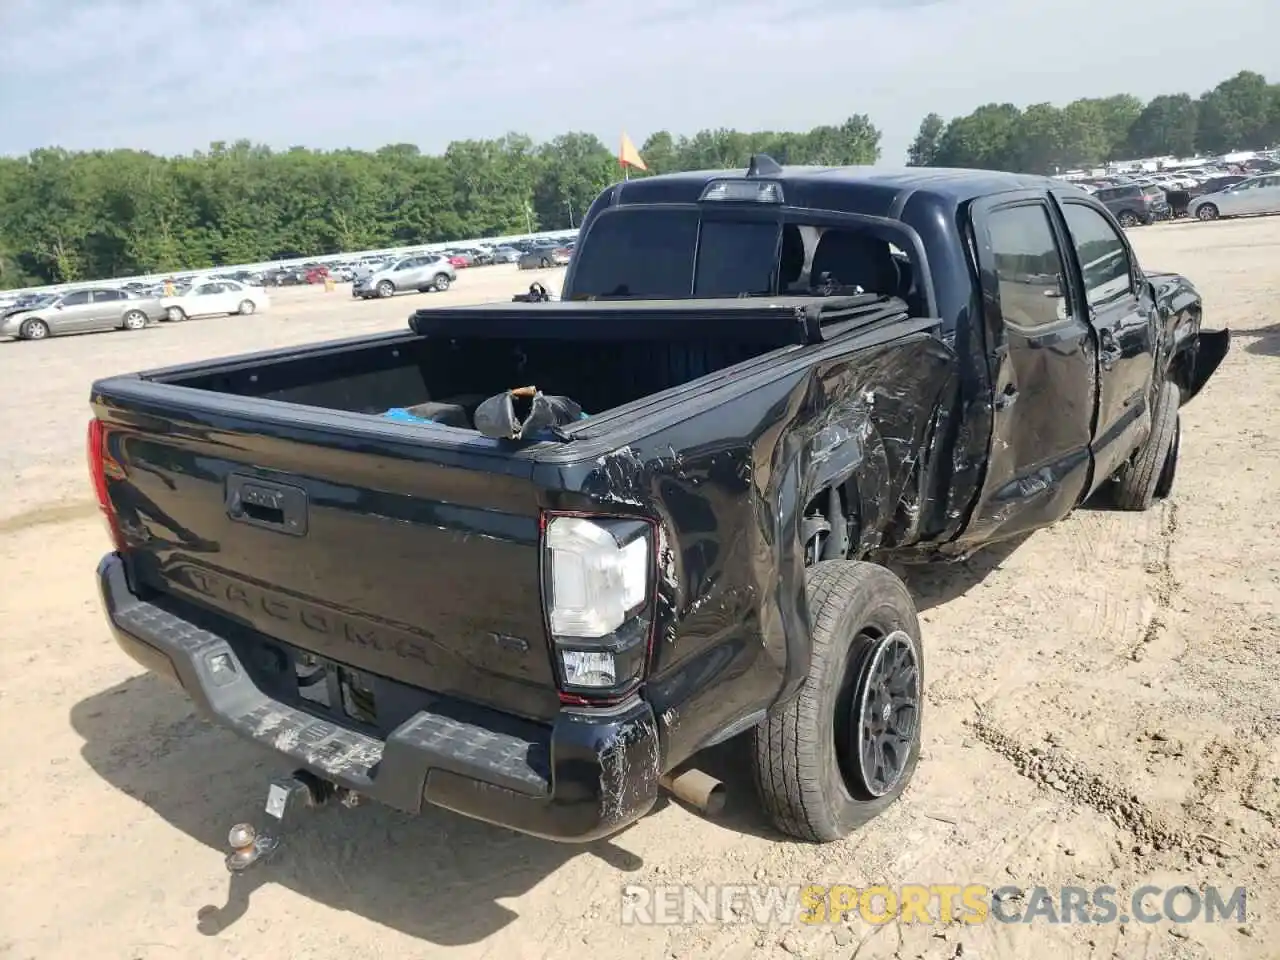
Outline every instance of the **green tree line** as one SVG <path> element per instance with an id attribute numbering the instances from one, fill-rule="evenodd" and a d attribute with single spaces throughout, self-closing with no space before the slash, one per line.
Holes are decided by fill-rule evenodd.
<path id="1" fill-rule="evenodd" d="M 1196 98 L 1186 93 L 1160 95 L 1146 103 L 1130 95 L 1078 99 L 1062 107 L 1046 102 L 1021 108 L 1011 103 L 988 103 L 965 115 L 947 121 L 934 112 L 925 117 L 908 152 L 908 163 L 916 166 L 971 167 L 1037 173 L 1048 173 L 1097 166 L 1109 161 L 1161 156 L 1187 157 L 1261 148 L 1280 143 L 1280 83 L 1269 84 L 1263 75 L 1244 70 Z"/>
<path id="2" fill-rule="evenodd" d="M 19 158 L 0 158 L 0 288 L 95 279 L 573 227 L 599 192 L 621 176 L 615 152 L 590 133 L 569 133 L 539 145 L 523 134 L 451 143 L 442 155 L 428 155 L 405 143 L 370 151 L 320 151 L 297 147 L 281 152 L 247 142 L 219 143 L 190 156 L 164 157 L 133 150 L 74 152 L 56 148 L 41 149 Z M 870 164 L 878 160 L 880 133 L 865 115 L 855 115 L 839 126 L 821 126 L 804 133 L 706 130 L 691 137 L 655 132 L 640 148 L 649 173 L 745 166 L 753 152 L 767 152 L 781 162 L 805 164 Z"/>

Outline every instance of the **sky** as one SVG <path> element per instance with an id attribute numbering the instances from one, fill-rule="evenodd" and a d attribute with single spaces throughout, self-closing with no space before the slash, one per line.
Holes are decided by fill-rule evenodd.
<path id="1" fill-rule="evenodd" d="M 704 128 L 803 130 L 865 112 L 882 132 L 882 164 L 899 166 L 924 114 L 961 115 L 986 102 L 1056 102 L 1129 91 L 1145 99 L 1167 91 L 1197 94 L 1245 68 L 1280 82 L 1277 0 L 703 0 L 479 0 L 0 0 L 0 154 L 18 155 L 43 145 L 82 149 L 130 147 L 171 155 L 243 138 L 275 147 L 370 148 L 403 141 L 440 153 L 450 140 L 495 137 L 514 130 L 541 140 L 569 131 L 595 132 L 614 151 L 624 129 L 638 146 L 654 130 L 690 135 Z"/>

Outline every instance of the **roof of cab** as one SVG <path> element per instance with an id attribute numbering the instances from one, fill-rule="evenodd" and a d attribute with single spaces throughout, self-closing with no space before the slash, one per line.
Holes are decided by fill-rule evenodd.
<path id="1" fill-rule="evenodd" d="M 1071 188 L 1069 183 L 1043 176 L 987 170 L 925 167 L 887 168 L 866 166 L 826 167 L 818 166 L 782 166 L 777 174 L 761 175 L 758 179 L 780 181 L 785 196 L 789 185 L 800 189 L 802 195 L 806 187 L 827 190 L 847 186 L 861 193 L 899 197 L 903 192 L 928 194 L 937 202 L 955 205 L 983 196 L 1028 189 Z M 636 203 L 696 200 L 707 183 L 713 180 L 747 177 L 746 169 L 708 170 L 674 173 L 628 180 L 617 185 L 614 203 Z"/>

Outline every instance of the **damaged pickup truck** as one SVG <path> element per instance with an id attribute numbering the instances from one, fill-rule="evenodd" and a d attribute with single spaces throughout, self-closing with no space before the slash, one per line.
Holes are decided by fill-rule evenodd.
<path id="1" fill-rule="evenodd" d="M 894 802 L 914 774 L 921 742 L 925 655 L 913 598 L 884 562 L 955 558 L 1058 521 L 1093 494 L 1138 511 L 1171 492 L 1180 450 L 1180 407 L 1198 394 L 1228 350 L 1229 332 L 1201 330 L 1201 297 L 1184 277 L 1144 270 L 1112 215 L 1082 191 L 1051 179 L 985 171 L 786 168 L 761 155 L 747 169 L 633 179 L 607 188 L 586 214 L 560 300 L 419 310 L 406 330 L 102 379 L 93 385 L 88 447 L 93 483 L 115 545 L 98 567 L 103 602 L 119 645 L 145 667 L 178 683 L 203 714 L 298 768 L 271 789 L 268 811 L 278 815 L 289 799 L 370 798 L 409 813 L 433 805 L 545 838 L 581 842 L 613 833 L 649 811 L 663 786 L 687 798 L 699 750 L 749 732 L 760 801 L 781 832 L 812 841 L 838 840 Z M 494 395 L 511 401 L 509 435 L 477 428 L 477 411 Z M 527 395 L 560 412 L 533 431 L 520 423 Z M 237 831 L 238 866 L 255 858 L 263 837 Z"/>

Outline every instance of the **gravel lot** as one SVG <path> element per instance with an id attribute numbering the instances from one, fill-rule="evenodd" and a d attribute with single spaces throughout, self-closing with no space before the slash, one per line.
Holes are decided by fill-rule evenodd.
<path id="1" fill-rule="evenodd" d="M 777 839 L 756 810 L 739 742 L 708 760 L 731 784 L 727 815 L 713 823 L 670 803 L 611 841 L 582 848 L 555 846 L 434 810 L 414 820 L 378 807 L 326 812 L 298 825 L 281 860 L 230 885 L 221 860 L 227 827 L 257 814 L 274 767 L 253 748 L 197 719 L 181 695 L 138 671 L 107 636 L 92 577 L 107 540 L 90 502 L 82 449 L 89 383 L 105 374 L 403 326 L 408 312 L 426 304 L 506 299 L 540 275 L 498 266 L 463 272 L 454 291 L 365 303 L 317 289 L 281 290 L 268 314 L 30 343 L 0 343 L 0 376 L 8 402 L 0 448 L 7 495 L 0 507 L 0 725 L 12 738 L 0 793 L 0 831 L 9 864 L 0 899 L 0 956 L 19 958 L 388 957 L 563 958 L 577 952 L 620 958 L 807 956 L 837 958 L 1274 958 L 1280 933 L 1280 519 L 1280 217 L 1267 220 L 1160 225 L 1133 233 L 1145 265 L 1188 273 L 1206 295 L 1208 326 L 1230 325 L 1237 337 L 1219 375 L 1185 411 L 1182 459 L 1175 496 L 1147 515 L 1082 509 L 1057 527 L 954 567 L 910 578 L 923 612 L 931 669 L 924 761 L 904 801 L 849 841 L 821 849 Z M 742 924 L 618 928 L 622 883 L 977 883 L 1023 887 L 1112 884 L 1124 899 L 1141 884 L 1247 887 L 1247 923 L 963 926 L 841 924 L 759 930 Z"/>

